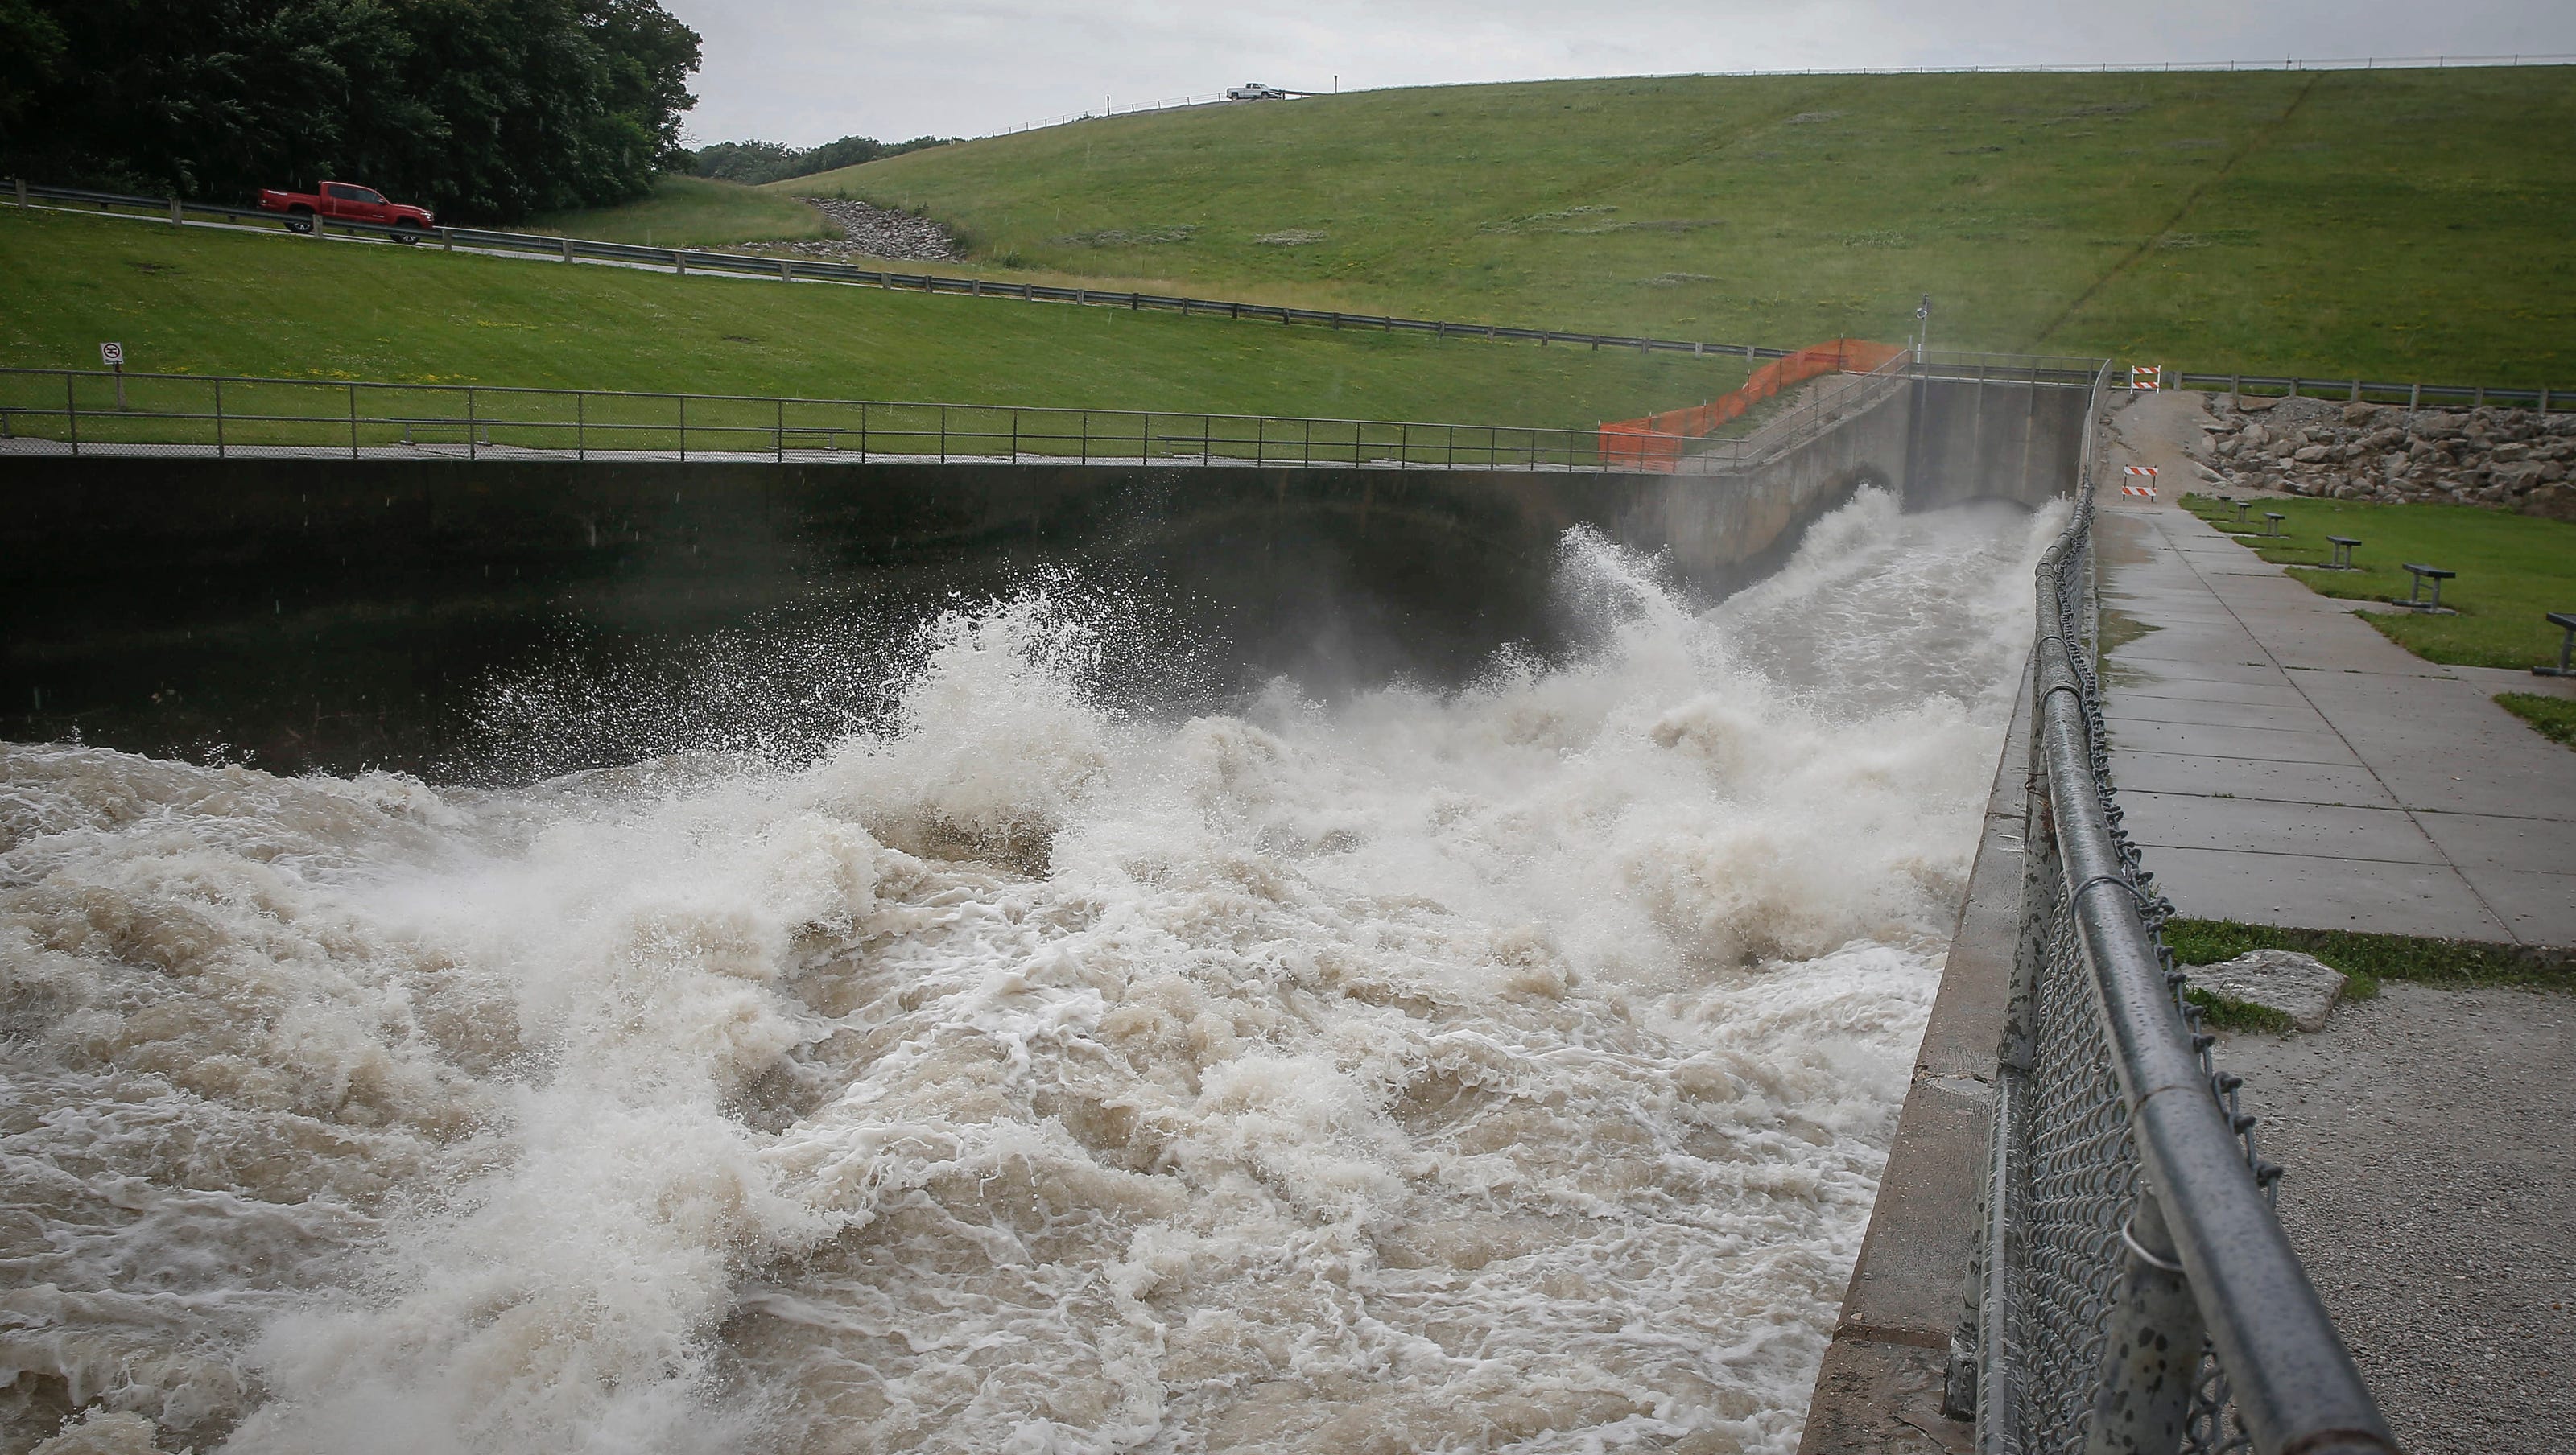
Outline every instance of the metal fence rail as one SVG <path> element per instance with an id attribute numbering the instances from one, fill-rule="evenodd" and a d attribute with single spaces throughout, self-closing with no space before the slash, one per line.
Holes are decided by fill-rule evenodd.
<path id="1" fill-rule="evenodd" d="M 2239 395 L 2298 397 L 2399 404 L 2412 409 L 2449 402 L 2474 408 L 2502 405 L 2527 406 L 2541 411 L 2576 410 L 2576 391 L 2546 387 L 2538 389 L 2380 382 L 2351 379 L 2330 380 L 2300 377 L 2235 374 L 2178 373 L 2172 376 L 2177 387 Z"/>
<path id="2" fill-rule="evenodd" d="M 1419 319 L 1265 304 L 861 268 L 854 265 L 741 253 L 663 248 L 465 227 L 406 228 L 334 219 L 315 219 L 313 235 L 414 243 L 571 262 L 575 259 L 778 281 L 831 283 L 906 291 L 1081 305 L 1329 328 L 1432 335 L 1441 338 L 1526 342 L 1746 360 L 1783 357 L 1792 350 L 1763 346 L 1599 334 L 1517 326 Z M 20 180 L 7 184 L 18 205 L 61 204 L 181 226 L 213 223 L 283 225 L 283 215 L 249 207 L 46 186 Z"/>
<path id="3" fill-rule="evenodd" d="M 1602 458 L 1597 431 L 1489 425 L 960 404 L 12 369 L 0 369 L 0 452 L 302 456 L 348 459 L 409 457 L 614 459 L 619 458 L 980 461 L 1605 471 L 1628 468 Z M 1740 449 L 1683 466 L 1688 473 L 1722 473 L 1757 457 Z"/>
<path id="4" fill-rule="evenodd" d="M 2394 1455 L 2396 1444 L 2274 1216 L 2268 1192 L 2279 1171 L 2258 1158 L 2233 1077 L 2219 1072 L 2159 931 L 2170 911 L 2120 824 L 2088 642 L 2091 494 L 2089 464 L 2073 522 L 2041 564 L 2022 926 L 1990 1135 L 1982 1233 L 1969 1270 L 1966 1312 L 1954 1344 L 1949 1407 L 1975 1416 L 1979 1455 L 2252 1451 L 2259 1455 Z"/>
<path id="5" fill-rule="evenodd" d="M 2138 73 L 2474 68 L 2561 65 L 2576 62 L 2576 54 L 2500 54 L 2493 55 L 2321 58 L 2285 58 L 2278 60 L 2180 60 L 2156 62 L 2107 62 L 1977 66 L 1868 67 L 1795 70 L 1759 70 L 1658 73 L 1641 79 L 1672 80 L 1831 76 L 1995 74 Z M 987 139 L 1089 120 L 1174 109 L 1188 109 L 1224 103 L 1223 92 L 1204 96 L 1161 101 L 1083 112 L 1069 113 L 984 134 Z"/>
<path id="6" fill-rule="evenodd" d="M 183 454 L 389 458 L 410 456 L 598 459 L 654 457 L 834 461 L 902 460 L 1304 466 L 1625 472 L 1639 469 L 1639 442 L 1670 446 L 1655 470 L 1700 475 L 1738 474 L 1823 435 L 1917 378 L 2091 388 L 2090 361 L 1941 354 L 1902 355 L 1876 372 L 1819 379 L 1799 404 L 1743 435 L 1688 439 L 1671 435 L 1623 434 L 1609 453 L 1598 429 L 991 405 L 0 368 L 0 453 Z"/>

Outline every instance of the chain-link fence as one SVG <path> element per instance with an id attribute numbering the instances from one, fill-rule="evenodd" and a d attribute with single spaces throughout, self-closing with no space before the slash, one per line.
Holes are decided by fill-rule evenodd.
<path id="1" fill-rule="evenodd" d="M 2090 648 L 2090 469 L 2071 525 L 2042 563 L 2021 931 L 1990 1135 L 1982 1227 L 1951 1367 L 1950 1409 L 1974 1417 L 1980 1455 L 2254 1450 L 2259 1455 L 2386 1455 L 2397 1446 L 2273 1215 L 2269 1193 L 2280 1171 L 2258 1155 L 2234 1077 L 2220 1072 L 2159 931 L 2171 912 L 2120 825 Z"/>

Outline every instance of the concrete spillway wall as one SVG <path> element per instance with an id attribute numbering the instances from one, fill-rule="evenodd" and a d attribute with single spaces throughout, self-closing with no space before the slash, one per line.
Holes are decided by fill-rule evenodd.
<path id="1" fill-rule="evenodd" d="M 869 675 L 866 644 L 899 641 L 928 613 L 1049 583 L 1128 625 L 1105 672 L 1166 703 L 1242 691 L 1283 673 L 1321 696 L 1400 677 L 1458 682 L 1508 643 L 1559 651 L 1573 629 L 1551 590 L 1559 540 L 1577 525 L 1666 558 L 1677 577 L 1714 598 L 1774 568 L 1810 522 L 1868 483 L 1898 490 L 1912 508 L 1999 497 L 2033 505 L 2067 488 L 2081 431 L 2083 391 L 1933 380 L 1902 383 L 1820 435 L 1727 476 L 1021 464 L 0 458 L 0 553 L 14 564 L 0 590 L 9 626 L 0 671 L 0 736 L 21 741 L 69 738 L 138 751 L 242 754 L 281 772 L 378 764 L 469 774 L 493 681 L 702 673 L 714 649 L 768 669 L 802 656 L 833 656 L 787 695 L 825 696 Z M 579 753 L 529 766 L 559 769 L 656 745 L 594 736 Z"/>

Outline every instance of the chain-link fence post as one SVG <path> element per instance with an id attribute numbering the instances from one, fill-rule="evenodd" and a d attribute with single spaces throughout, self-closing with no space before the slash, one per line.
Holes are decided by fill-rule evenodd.
<path id="1" fill-rule="evenodd" d="M 2151 1191 L 2142 1191 L 2122 1232 L 2127 1261 L 2115 1296 L 2085 1450 L 2086 1455 L 2173 1455 L 2181 1446 L 2206 1343 L 2201 1317 L 2158 1200 Z"/>

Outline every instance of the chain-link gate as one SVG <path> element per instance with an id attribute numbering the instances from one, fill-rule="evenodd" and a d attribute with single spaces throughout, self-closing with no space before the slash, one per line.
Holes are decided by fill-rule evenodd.
<path id="1" fill-rule="evenodd" d="M 2090 441 L 2074 520 L 2040 566 L 2024 891 L 2013 985 L 1990 1132 L 1981 1235 L 1969 1270 L 1967 1308 L 1954 1342 L 1948 1401 L 1954 1414 L 1974 1417 L 1980 1455 L 2107 1455 L 2111 1452 L 2389 1455 L 2398 1448 L 2273 1215 L 2269 1193 L 2280 1171 L 2258 1156 L 2233 1077 L 2220 1072 L 2159 931 L 2171 912 L 2120 825 L 2090 648 Z"/>

